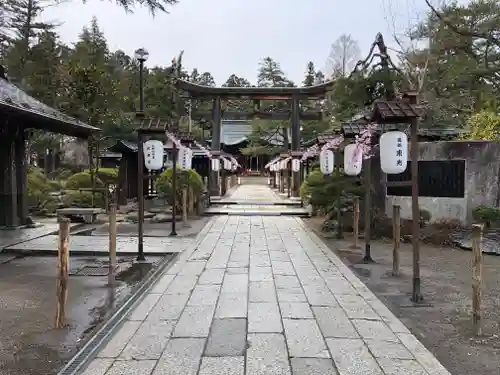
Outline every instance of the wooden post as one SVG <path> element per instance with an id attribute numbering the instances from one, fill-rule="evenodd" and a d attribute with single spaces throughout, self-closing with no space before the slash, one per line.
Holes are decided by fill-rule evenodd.
<path id="1" fill-rule="evenodd" d="M 65 323 L 65 317 L 66 313 L 65 310 L 67 298 L 67 290 L 69 275 L 69 242 L 70 222 L 69 218 L 59 217 L 58 221 L 59 223 L 59 232 L 58 255 L 58 266 L 57 295 L 57 301 L 55 323 L 55 328 L 62 328 Z"/>
<path id="2" fill-rule="evenodd" d="M 184 188 L 182 191 L 182 206 L 183 214 L 182 218 L 185 224 L 187 222 L 188 214 L 188 204 L 187 206 L 188 193 L 187 188 Z"/>
<path id="3" fill-rule="evenodd" d="M 192 187 L 189 187 L 188 190 L 188 215 L 193 215 L 194 213 L 194 208 L 195 204 L 194 197 L 194 193 Z"/>
<path id="4" fill-rule="evenodd" d="M 472 303 L 473 325 L 475 335 L 482 335 L 481 318 L 481 295 L 482 273 L 482 248 L 481 244 L 482 240 L 482 232 L 483 230 L 482 225 L 473 225 L 472 232 L 472 251 L 473 255 L 472 262 L 472 288 L 473 294 Z"/>
<path id="5" fill-rule="evenodd" d="M 359 197 L 356 196 L 354 199 L 353 214 L 353 224 L 354 244 L 354 248 L 358 248 L 359 230 L 359 218 L 360 210 L 359 201 Z"/>
<path id="6" fill-rule="evenodd" d="M 108 216 L 109 220 L 109 264 L 108 279 L 109 285 L 114 285 L 117 259 L 116 256 L 117 238 L 117 223 L 116 219 L 117 209 L 116 204 L 111 204 L 110 207 Z"/>
<path id="7" fill-rule="evenodd" d="M 401 233 L 400 230 L 400 205 L 393 205 L 393 212 L 392 216 L 393 224 L 393 265 L 392 276 L 399 276 L 399 253 Z"/>

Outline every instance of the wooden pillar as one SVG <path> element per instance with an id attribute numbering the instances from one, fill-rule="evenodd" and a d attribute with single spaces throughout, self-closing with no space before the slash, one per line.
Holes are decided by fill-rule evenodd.
<path id="1" fill-rule="evenodd" d="M 473 225 L 472 234 L 472 251 L 473 255 L 472 262 L 472 289 L 473 293 L 472 304 L 472 310 L 474 334 L 477 335 L 482 335 L 481 318 L 481 300 L 482 278 L 482 248 L 481 244 L 482 240 L 482 225 Z"/>
<path id="2" fill-rule="evenodd" d="M 7 161 L 6 158 L 6 145 L 8 140 L 6 134 L 0 128 L 0 170 L 4 171 L 6 168 L 5 166 Z M 0 207 L 5 207 L 6 203 L 7 197 L 5 190 L 5 184 L 0 183 Z M 0 226 L 6 225 L 7 221 L 6 215 L 4 210 L 0 210 Z"/>
<path id="3" fill-rule="evenodd" d="M 15 145 L 14 143 L 15 153 L 16 174 L 17 190 L 17 213 L 20 225 L 24 225 L 27 223 L 28 213 L 29 215 L 27 197 L 28 197 L 27 174 L 26 142 L 25 131 L 21 129 L 15 140 Z"/>
<path id="4" fill-rule="evenodd" d="M 300 136 L 301 138 L 300 129 L 300 101 L 298 97 L 294 97 L 292 100 L 291 129 L 292 127 L 291 136 L 291 148 L 292 154 L 299 151 L 300 147 Z M 295 197 L 299 197 L 300 193 L 300 172 L 292 172 L 292 177 L 293 181 L 292 186 L 291 196 Z"/>
<path id="5" fill-rule="evenodd" d="M 119 163 L 118 179 L 117 194 L 117 201 L 118 205 L 125 205 L 128 196 L 128 192 L 127 169 L 127 159 L 122 156 Z"/>
<path id="6" fill-rule="evenodd" d="M 411 121 L 410 154 L 411 161 L 412 191 L 412 244 L 413 256 L 412 301 L 416 303 L 421 302 L 423 298 L 421 291 L 420 266 L 420 211 L 418 199 L 419 195 L 418 178 L 418 161 L 419 157 L 418 142 L 418 133 L 419 119 L 414 117 Z M 418 104 L 418 93 L 409 93 L 408 96 L 411 104 L 414 105 Z"/>
<path id="7" fill-rule="evenodd" d="M 15 158 L 15 137 L 10 133 L 6 139 L 5 145 L 2 150 L 4 154 L 3 156 L 5 159 L 3 182 L 4 187 L 3 191 L 4 197 L 4 204 L 2 207 L 5 217 L 5 226 L 10 227 L 15 227 L 19 225 L 18 214 L 17 189 L 17 178 Z"/>
<path id="8" fill-rule="evenodd" d="M 221 105 L 221 99 L 218 95 L 213 101 L 212 116 L 212 139 L 211 150 L 214 152 L 220 152 L 221 144 L 221 122 L 222 118 Z M 210 193 L 213 197 L 219 195 L 219 172 L 211 171 L 212 175 L 210 181 L 211 184 Z"/>

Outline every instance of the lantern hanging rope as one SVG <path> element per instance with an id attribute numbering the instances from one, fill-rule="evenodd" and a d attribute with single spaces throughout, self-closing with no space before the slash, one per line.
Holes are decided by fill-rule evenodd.
<path id="1" fill-rule="evenodd" d="M 204 154 L 204 155 L 210 159 L 212 159 L 212 153 L 205 147 L 195 140 L 193 140 L 193 144 L 197 146 Z"/>
<path id="2" fill-rule="evenodd" d="M 167 137 L 168 138 L 176 145 L 178 149 L 180 149 L 185 148 L 179 140 L 171 133 L 167 131 L 165 133 Z"/>
<path id="3" fill-rule="evenodd" d="M 242 166 L 238 163 L 237 159 L 233 156 L 234 155 L 229 154 L 227 156 L 230 160 L 232 165 L 238 168 Z"/>

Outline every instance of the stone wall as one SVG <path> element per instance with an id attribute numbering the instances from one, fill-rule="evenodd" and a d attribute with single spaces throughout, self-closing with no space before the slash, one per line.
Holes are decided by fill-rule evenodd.
<path id="1" fill-rule="evenodd" d="M 456 219 L 466 225 L 472 224 L 472 210 L 480 205 L 499 206 L 500 193 L 499 189 L 500 167 L 500 143 L 487 141 L 445 141 L 441 142 L 425 142 L 419 143 L 419 160 L 465 160 L 465 194 L 463 198 L 447 198 L 419 197 L 420 208 L 429 211 L 432 216 L 432 221 L 444 219 Z M 392 204 L 401 205 L 401 218 L 411 219 L 411 197 L 386 196 L 385 208 L 388 216 L 392 216 Z"/>

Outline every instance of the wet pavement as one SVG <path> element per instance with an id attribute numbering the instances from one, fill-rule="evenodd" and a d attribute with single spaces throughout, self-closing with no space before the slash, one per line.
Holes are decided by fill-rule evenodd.
<path id="1" fill-rule="evenodd" d="M 194 236 L 202 229 L 207 219 L 203 218 L 190 221 L 186 224 L 182 223 L 177 223 L 178 236 L 174 237 L 169 237 L 171 230 L 171 224 L 169 223 L 144 225 L 144 251 L 146 255 L 151 255 L 160 256 L 169 253 L 177 253 L 185 251 L 192 241 Z M 96 228 L 84 231 L 86 235 L 70 235 L 70 254 L 102 255 L 109 253 L 109 231 L 108 224 L 104 224 Z M 56 254 L 58 247 L 58 235 L 45 235 L 45 236 L 26 241 L 15 245 L 9 246 L 4 249 L 7 252 L 26 254 Z M 137 231 L 137 224 L 127 223 L 117 223 L 117 255 L 128 255 L 137 253 L 138 244 Z"/>
<path id="2" fill-rule="evenodd" d="M 51 221 L 46 221 L 39 226 L 34 228 L 28 228 L 8 229 L 2 228 L 0 231 L 0 250 L 9 246 L 51 234 L 57 232 L 59 227 L 55 219 Z"/>
<path id="3" fill-rule="evenodd" d="M 177 224 L 178 237 L 166 238 L 171 230 L 170 224 L 155 224 L 145 225 L 145 244 L 147 263 L 136 263 L 137 242 L 137 224 L 118 223 L 118 248 L 119 252 L 127 243 L 125 250 L 134 256 L 120 256 L 118 260 L 117 287 L 108 288 L 107 270 L 109 241 L 107 224 L 96 227 L 82 227 L 83 235 L 70 235 L 70 274 L 66 307 L 67 325 L 62 329 L 55 329 L 57 257 L 50 255 L 57 250 L 57 236 L 45 236 L 59 227 L 49 220 L 37 231 L 30 231 L 44 237 L 32 240 L 33 234 L 20 238 L 28 241 L 23 244 L 28 249 L 45 248 L 41 256 L 36 256 L 36 251 L 28 250 L 29 257 L 14 253 L 0 253 L 0 333 L 0 375 L 55 375 L 117 307 L 125 301 L 135 286 L 146 277 L 159 261 L 166 258 L 155 254 L 148 254 L 148 245 L 155 244 L 159 254 L 180 252 L 185 250 L 203 228 L 209 218 L 200 218 Z M 87 276 L 83 273 L 88 265 L 93 270 L 97 269 L 102 276 Z M 86 256 L 74 256 L 78 244 Z M 5 231 L 7 238 L 14 238 L 13 231 Z M 15 238 L 19 241 L 19 231 Z"/>
<path id="4" fill-rule="evenodd" d="M 134 272 L 133 259 L 119 258 L 122 272 L 118 275 L 119 283 L 115 289 L 107 288 L 107 277 L 86 277 L 82 276 L 70 277 L 66 307 L 66 326 L 61 329 L 54 329 L 56 309 L 56 284 L 57 258 L 45 257 L 18 258 L 0 266 L 0 304 L 2 308 L 0 312 L 0 375 L 48 375 L 56 374 L 58 370 L 76 351 L 93 329 L 101 323 L 117 305 L 121 304 L 130 292 L 131 288 L 138 282 L 138 278 Z M 77 269 L 89 264 L 94 265 L 100 262 L 105 262 L 107 258 L 97 257 L 73 257 L 71 261 L 71 269 Z M 153 263 L 161 258 L 149 258 Z"/>
<path id="5" fill-rule="evenodd" d="M 389 310 L 319 238 L 308 229 L 300 219 L 294 217 L 238 216 L 218 216 L 200 234 L 199 245 L 185 252 L 142 299 L 109 341 L 81 374 L 94 375 L 134 374 L 141 375 L 234 375 L 297 374 L 384 375 L 408 374 L 417 375 L 448 375 L 450 374 Z M 259 195 L 258 199 L 267 194 L 261 187 L 243 185 L 232 195 L 248 196 Z"/>

